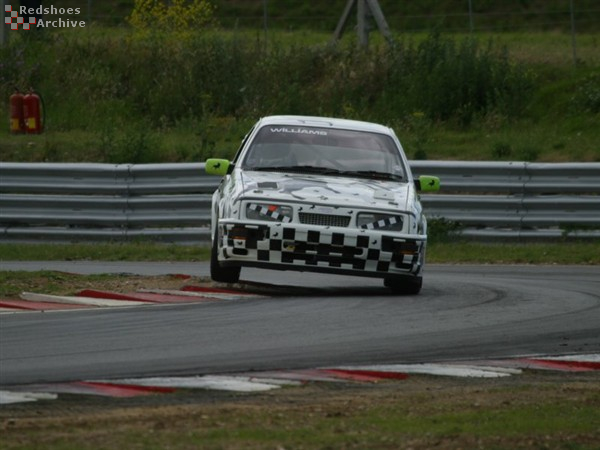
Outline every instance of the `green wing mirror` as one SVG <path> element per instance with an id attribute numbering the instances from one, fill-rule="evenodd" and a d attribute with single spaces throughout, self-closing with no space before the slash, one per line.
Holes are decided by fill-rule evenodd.
<path id="1" fill-rule="evenodd" d="M 417 189 L 422 192 L 434 192 L 440 190 L 440 181 L 438 177 L 433 176 L 421 175 L 415 182 Z"/>
<path id="2" fill-rule="evenodd" d="M 229 160 L 223 159 L 212 158 L 206 160 L 205 167 L 205 172 L 209 175 L 214 175 L 223 176 L 229 173 L 230 168 L 231 164 Z"/>

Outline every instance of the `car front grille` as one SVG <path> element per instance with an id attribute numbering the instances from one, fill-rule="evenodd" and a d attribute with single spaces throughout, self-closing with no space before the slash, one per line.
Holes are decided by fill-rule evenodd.
<path id="1" fill-rule="evenodd" d="M 321 226 L 344 227 L 348 227 L 350 220 L 350 216 L 331 215 L 300 212 L 299 216 L 301 224 L 317 225 Z"/>

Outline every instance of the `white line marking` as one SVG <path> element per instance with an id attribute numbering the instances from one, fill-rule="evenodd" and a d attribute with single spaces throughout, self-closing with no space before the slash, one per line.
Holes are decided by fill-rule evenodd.
<path id="1" fill-rule="evenodd" d="M 169 387 L 173 388 L 206 389 L 221 390 L 243 392 L 255 392 L 266 391 L 279 388 L 284 383 L 268 383 L 263 380 L 258 381 L 254 381 L 249 377 L 244 377 L 213 375 L 205 375 L 207 376 L 185 377 L 165 377 L 130 379 L 108 380 L 95 380 L 92 382 L 123 384 L 152 387 Z"/>
<path id="2" fill-rule="evenodd" d="M 578 355 L 556 356 L 541 356 L 530 359 L 554 360 L 561 361 L 584 362 L 600 362 L 600 354 L 585 354 L 583 355 Z"/>
<path id="3" fill-rule="evenodd" d="M 137 292 L 144 293 L 152 293 L 166 295 L 185 296 L 190 297 L 209 298 L 229 300 L 229 299 L 250 298 L 263 298 L 264 296 L 252 294 L 240 293 L 224 293 L 212 292 L 190 291 L 173 290 L 153 289 L 147 289 L 143 288 L 138 290 Z"/>
<path id="4" fill-rule="evenodd" d="M 415 364 L 405 365 L 402 364 L 398 365 L 383 365 L 361 366 L 351 366 L 333 367 L 328 369 L 384 372 L 397 373 L 415 373 L 446 376 L 469 377 L 480 378 L 491 378 L 506 377 L 515 374 L 519 374 L 523 372 L 519 369 L 497 368 L 493 367 L 460 365 L 432 364 Z"/>
<path id="5" fill-rule="evenodd" d="M 99 299 L 87 297 L 69 296 L 60 296 L 27 292 L 23 292 L 20 296 L 23 300 L 41 302 L 47 302 L 65 304 L 71 304 L 95 306 L 140 306 L 149 304 L 149 302 L 103 299 Z"/>
<path id="6" fill-rule="evenodd" d="M 57 394 L 49 393 L 16 392 L 0 390 L 0 404 L 7 404 L 27 402 L 33 402 L 39 400 L 54 400 L 58 398 Z"/>

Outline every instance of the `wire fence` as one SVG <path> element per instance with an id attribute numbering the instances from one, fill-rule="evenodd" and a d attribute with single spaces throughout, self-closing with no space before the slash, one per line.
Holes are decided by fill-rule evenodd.
<path id="1" fill-rule="evenodd" d="M 555 12 L 535 11 L 484 13 L 429 14 L 405 15 L 400 16 L 386 14 L 385 17 L 393 33 L 412 32 L 425 32 L 435 29 L 445 32 L 496 32 L 541 31 L 570 31 L 574 23 L 576 31 L 583 32 L 597 31 L 600 27 L 600 9 L 579 10 L 572 19 L 570 9 Z M 284 17 L 270 15 L 267 20 L 267 27 L 273 29 L 297 30 L 307 28 L 310 23 L 310 29 L 323 32 L 333 31 L 340 15 L 331 15 Z M 225 16 L 220 18 L 221 25 L 227 27 L 252 28 L 262 31 L 265 27 L 264 16 Z"/>
<path id="2" fill-rule="evenodd" d="M 567 0 L 548 2 L 535 8 L 525 2 L 516 3 L 496 2 L 492 6 L 489 2 L 478 0 L 440 2 L 440 7 L 425 8 L 430 2 L 405 2 L 380 0 L 381 7 L 392 33 L 397 35 L 406 32 L 426 32 L 434 29 L 444 32 L 460 33 L 477 32 L 510 32 L 555 31 L 568 32 L 574 36 L 579 33 L 594 33 L 600 31 L 600 2 L 596 0 Z M 326 33 L 333 33 L 342 13 L 345 0 L 334 1 L 331 5 L 303 0 L 289 0 L 289 8 L 283 9 L 272 1 L 254 0 L 246 2 L 244 9 L 236 8 L 234 2 L 216 1 L 217 9 L 215 15 L 219 26 L 224 29 L 253 29 L 266 36 L 268 31 L 283 30 L 311 30 Z M 88 24 L 125 26 L 134 1 L 111 2 L 96 0 L 54 0 L 53 4 L 58 8 L 77 7 L 80 11 L 79 17 Z M 10 32 L 1 26 L 3 41 L 8 39 Z M 20 3 L 18 0 L 2 0 L 2 4 Z M 374 21 L 369 19 L 369 29 L 376 29 Z M 355 23 L 348 26 L 356 26 L 356 14 L 352 14 Z M 32 5 L 42 2 L 28 0 Z M 20 4 L 27 4 L 26 0 L 21 0 Z M 60 18 L 59 14 L 52 18 Z"/>
<path id="3" fill-rule="evenodd" d="M 520 7 L 500 1 L 494 5 L 482 0 L 463 0 L 451 2 L 440 2 L 440 6 L 429 7 L 426 1 L 421 5 L 403 5 L 408 2 L 379 0 L 379 2 L 392 31 L 398 33 L 406 31 L 414 32 L 430 30 L 434 28 L 450 32 L 489 31 L 517 31 L 552 30 L 571 31 L 573 26 L 581 32 L 600 30 L 600 3 L 596 0 L 567 0 L 546 2 L 543 7 L 528 7 L 526 2 L 519 2 Z M 226 29 L 235 27 L 262 30 L 266 28 L 289 30 L 306 29 L 332 33 L 342 13 L 345 0 L 333 2 L 336 6 L 325 6 L 305 0 L 293 0 L 286 3 L 290 7 L 283 9 L 272 0 L 254 0 L 243 2 L 245 8 L 238 8 L 223 1 L 213 1 L 217 6 L 215 15 L 219 24 Z M 97 0 L 78 1 L 54 0 L 53 5 L 78 6 L 81 11 L 81 17 L 91 23 L 112 24 L 125 24 L 133 2 L 109 2 Z M 6 3 L 17 3 L 17 0 L 6 0 Z"/>

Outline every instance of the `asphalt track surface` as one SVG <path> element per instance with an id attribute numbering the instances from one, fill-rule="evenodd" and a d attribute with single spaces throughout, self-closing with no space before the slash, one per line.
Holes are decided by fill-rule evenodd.
<path id="1" fill-rule="evenodd" d="M 403 297 L 389 294 L 379 280 L 304 273 L 242 270 L 242 279 L 284 285 L 283 294 L 262 298 L 206 303 L 113 308 L 41 313 L 0 314 L 0 385 L 144 376 L 193 375 L 254 370 L 305 368 L 352 364 L 378 364 L 435 362 L 538 355 L 600 354 L 600 266 L 516 266 L 428 265 L 421 295 Z M 150 275 L 175 273 L 206 276 L 209 268 L 204 263 L 41 262 L 0 262 L 0 270 L 60 270 L 78 273 L 132 273 Z M 297 295 L 298 287 L 314 287 L 313 293 Z"/>

